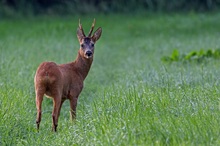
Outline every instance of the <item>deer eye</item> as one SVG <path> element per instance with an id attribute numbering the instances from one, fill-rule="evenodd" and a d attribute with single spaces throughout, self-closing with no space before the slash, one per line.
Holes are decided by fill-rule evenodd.
<path id="1" fill-rule="evenodd" d="M 94 44 L 92 42 L 91 46 L 94 47 Z"/>
<path id="2" fill-rule="evenodd" d="M 81 44 L 81 48 L 85 47 L 84 46 L 84 44 Z"/>

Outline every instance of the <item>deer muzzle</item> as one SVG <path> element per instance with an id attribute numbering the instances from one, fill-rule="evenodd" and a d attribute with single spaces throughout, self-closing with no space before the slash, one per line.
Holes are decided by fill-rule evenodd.
<path id="1" fill-rule="evenodd" d="M 87 58 L 91 58 L 93 56 L 93 52 L 89 50 L 88 49 L 85 53 L 85 57 Z"/>

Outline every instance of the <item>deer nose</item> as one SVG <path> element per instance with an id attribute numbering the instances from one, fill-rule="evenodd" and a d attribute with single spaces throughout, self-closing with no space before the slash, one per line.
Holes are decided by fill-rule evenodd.
<path id="1" fill-rule="evenodd" d="M 91 53 L 93 52 L 89 50 L 88 52 L 87 50 L 85 54 L 89 57 L 91 57 L 93 53 Z"/>

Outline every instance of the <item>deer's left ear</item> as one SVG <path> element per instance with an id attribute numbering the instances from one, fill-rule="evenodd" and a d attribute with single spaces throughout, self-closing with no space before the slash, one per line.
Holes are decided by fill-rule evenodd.
<path id="1" fill-rule="evenodd" d="M 100 26 L 94 33 L 92 37 L 92 39 L 95 43 L 101 36 L 102 32 L 102 28 Z"/>

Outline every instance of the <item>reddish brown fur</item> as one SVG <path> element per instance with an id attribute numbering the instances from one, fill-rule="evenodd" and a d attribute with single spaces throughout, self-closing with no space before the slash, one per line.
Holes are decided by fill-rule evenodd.
<path id="1" fill-rule="evenodd" d="M 98 28 L 95 32 L 91 38 L 91 32 L 87 38 L 83 31 L 81 24 L 80 23 L 77 31 L 77 35 L 79 42 L 81 46 L 78 52 L 77 59 L 73 62 L 59 65 L 53 62 L 45 62 L 41 63 L 36 72 L 35 79 L 36 104 L 37 110 L 37 117 L 36 121 L 38 131 L 41 120 L 41 114 L 42 112 L 41 107 L 44 94 L 45 95 L 53 99 L 53 113 L 52 111 L 53 130 L 57 131 L 58 119 L 61 107 L 63 103 L 67 98 L 70 102 L 71 114 L 71 118 L 75 120 L 76 114 L 76 109 L 78 97 L 83 88 L 83 82 L 87 75 L 90 69 L 93 60 L 94 46 L 95 42 L 100 38 L 102 32 L 102 28 Z M 95 20 L 91 28 L 93 29 L 95 22 Z"/>

